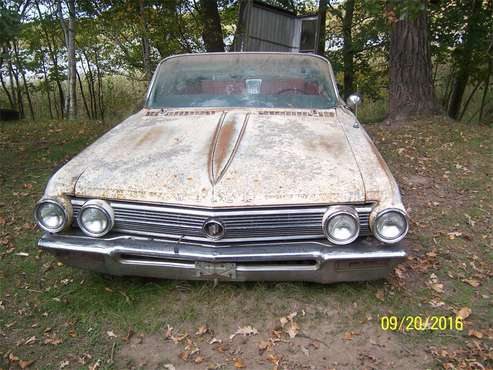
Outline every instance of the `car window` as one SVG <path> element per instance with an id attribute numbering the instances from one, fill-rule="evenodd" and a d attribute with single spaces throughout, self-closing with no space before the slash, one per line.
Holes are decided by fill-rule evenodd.
<path id="1" fill-rule="evenodd" d="M 199 107 L 248 107 L 271 108 L 303 108 L 322 109 L 336 106 L 337 100 L 328 63 L 319 58 L 305 54 L 229 54 L 207 54 L 187 55 L 168 59 L 159 66 L 147 103 L 148 108 Z"/>

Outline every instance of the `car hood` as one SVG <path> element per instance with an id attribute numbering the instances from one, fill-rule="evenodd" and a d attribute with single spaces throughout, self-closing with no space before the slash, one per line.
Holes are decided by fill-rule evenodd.
<path id="1" fill-rule="evenodd" d="M 205 111 L 177 111 L 161 113 L 142 111 L 112 130 L 66 165 L 52 182 L 51 187 L 72 180 L 74 196 L 209 207 L 279 205 L 315 203 L 365 202 L 365 188 L 359 168 L 343 126 L 337 119 L 334 111 L 310 112 L 251 110 Z"/>

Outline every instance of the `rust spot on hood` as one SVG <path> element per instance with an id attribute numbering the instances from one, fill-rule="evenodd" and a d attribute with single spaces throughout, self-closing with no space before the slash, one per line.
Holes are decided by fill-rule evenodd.
<path id="1" fill-rule="evenodd" d="M 229 115 L 226 111 L 220 118 L 209 153 L 209 160 L 210 178 L 213 185 L 218 182 L 227 170 L 235 155 L 239 146 L 249 117 L 249 113 L 238 114 L 238 113 Z"/>
<path id="2" fill-rule="evenodd" d="M 149 145 L 154 143 L 162 138 L 165 133 L 165 129 L 162 127 L 154 127 L 145 132 L 140 138 L 136 141 L 135 146 L 136 147 L 143 145 Z"/>

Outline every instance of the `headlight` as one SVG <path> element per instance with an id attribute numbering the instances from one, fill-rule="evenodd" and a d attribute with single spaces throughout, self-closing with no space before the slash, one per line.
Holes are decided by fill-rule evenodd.
<path id="1" fill-rule="evenodd" d="M 387 209 L 380 212 L 375 219 L 372 226 L 372 230 L 376 238 L 385 243 L 395 243 L 403 239 L 407 233 L 408 229 L 408 223 L 406 215 L 403 211 L 396 209 Z"/>
<path id="2" fill-rule="evenodd" d="M 99 237 L 105 235 L 113 228 L 114 222 L 114 213 L 112 207 L 107 202 L 100 200 L 90 200 L 83 205 L 78 216 L 78 223 L 83 232 L 88 235 L 94 237 Z"/>
<path id="3" fill-rule="evenodd" d="M 39 201 L 35 209 L 35 218 L 39 227 L 48 232 L 55 233 L 64 229 L 71 221 L 72 213 L 70 202 L 57 198 L 46 198 Z"/>
<path id="4" fill-rule="evenodd" d="M 323 226 L 324 232 L 328 240 L 334 244 L 343 245 L 353 242 L 359 236 L 359 220 L 357 212 L 354 208 L 347 206 L 333 206 L 328 209 L 323 218 Z"/>

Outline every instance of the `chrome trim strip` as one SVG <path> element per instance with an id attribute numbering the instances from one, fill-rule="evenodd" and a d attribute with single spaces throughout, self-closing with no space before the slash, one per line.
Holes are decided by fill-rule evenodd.
<path id="1" fill-rule="evenodd" d="M 307 205 L 270 207 L 244 208 L 240 207 L 227 210 L 220 208 L 214 209 L 210 209 L 199 207 L 187 207 L 179 205 L 175 206 L 169 205 L 146 204 L 135 202 L 135 203 L 121 201 L 107 200 L 112 207 L 115 207 L 133 210 L 154 211 L 165 212 L 211 217 L 232 216 L 257 215 L 265 215 L 269 214 L 274 215 L 282 214 L 305 213 L 324 213 L 329 206 L 335 206 L 335 204 L 324 206 L 311 206 Z M 358 213 L 372 212 L 373 207 L 366 204 L 349 205 L 354 207 Z M 71 198 L 72 205 L 78 205 L 82 206 L 88 199 L 82 198 Z"/>
<path id="2" fill-rule="evenodd" d="M 166 240 L 159 241 L 148 238 L 92 238 L 75 236 L 64 234 L 45 234 L 38 242 L 39 247 L 52 253 L 65 263 L 80 268 L 117 275 L 132 275 L 176 279 L 208 279 L 219 278 L 215 275 L 203 276 L 197 274 L 196 262 L 234 264 L 236 273 L 229 277 L 218 277 L 222 279 L 238 281 L 255 280 L 288 281 L 310 281 L 324 283 L 340 281 L 372 280 L 384 277 L 393 270 L 394 266 L 406 257 L 406 252 L 400 245 L 386 246 L 374 238 L 363 239 L 343 247 L 333 247 L 327 241 L 313 242 L 269 243 L 258 243 L 254 245 L 242 244 L 218 250 L 212 247 Z M 310 262 L 310 264 L 297 263 L 304 261 Z"/>

